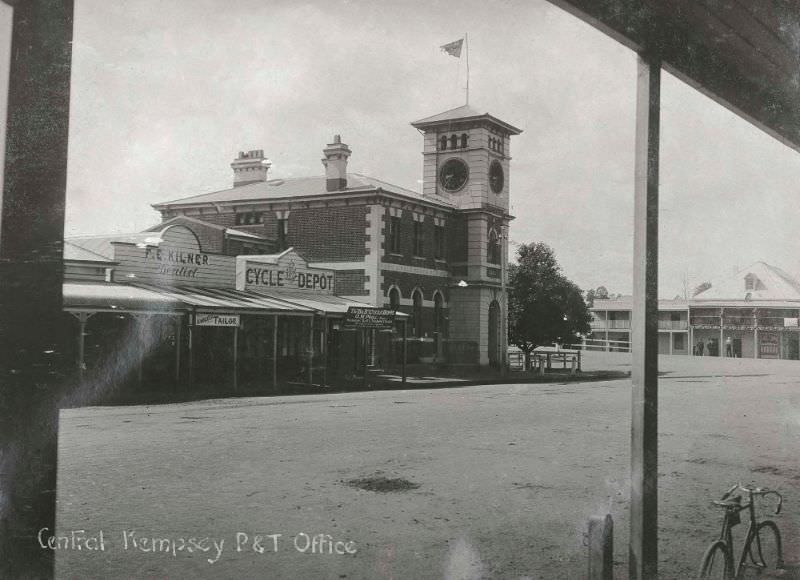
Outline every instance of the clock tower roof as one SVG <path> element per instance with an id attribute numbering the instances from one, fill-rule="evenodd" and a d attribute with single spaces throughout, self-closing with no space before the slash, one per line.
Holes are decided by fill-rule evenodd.
<path id="1" fill-rule="evenodd" d="M 411 123 L 412 126 L 418 129 L 423 129 L 441 126 L 449 126 L 455 123 L 478 121 L 486 121 L 495 125 L 511 135 L 518 135 L 523 131 L 495 117 L 488 113 L 483 113 L 467 105 L 464 105 Z"/>

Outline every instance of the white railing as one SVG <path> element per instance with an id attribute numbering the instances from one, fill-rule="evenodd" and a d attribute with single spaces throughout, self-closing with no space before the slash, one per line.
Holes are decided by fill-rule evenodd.
<path id="1" fill-rule="evenodd" d="M 597 339 L 585 339 L 583 343 L 579 343 L 568 345 L 564 345 L 565 348 L 589 351 L 602 351 L 625 352 L 630 352 L 630 341 Z"/>

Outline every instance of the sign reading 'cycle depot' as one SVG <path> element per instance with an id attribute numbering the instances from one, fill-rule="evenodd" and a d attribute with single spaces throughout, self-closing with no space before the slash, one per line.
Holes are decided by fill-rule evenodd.
<path id="1" fill-rule="evenodd" d="M 312 294 L 334 294 L 334 272 L 330 270 L 308 267 L 306 261 L 291 249 L 279 255 L 258 257 L 250 256 L 238 256 L 237 261 L 237 289 L 246 290 L 263 290 L 276 291 L 287 290 L 300 291 Z"/>

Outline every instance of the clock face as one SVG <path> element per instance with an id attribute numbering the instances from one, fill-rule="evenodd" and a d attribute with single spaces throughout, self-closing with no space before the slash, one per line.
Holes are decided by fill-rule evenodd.
<path id="1" fill-rule="evenodd" d="M 504 175 L 502 167 L 499 161 L 495 160 L 490 164 L 489 178 L 491 190 L 496 194 L 500 194 L 502 192 L 504 184 Z"/>
<path id="2" fill-rule="evenodd" d="M 467 182 L 469 175 L 469 170 L 465 162 L 460 159 L 453 158 L 446 161 L 441 167 L 439 175 L 440 182 L 443 188 L 449 192 L 454 192 L 460 190 Z"/>

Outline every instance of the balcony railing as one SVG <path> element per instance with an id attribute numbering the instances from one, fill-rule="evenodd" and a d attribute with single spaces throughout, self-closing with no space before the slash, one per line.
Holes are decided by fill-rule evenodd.
<path id="1" fill-rule="evenodd" d="M 661 330 L 688 330 L 688 321 L 684 319 L 675 321 L 673 320 L 658 320 L 658 328 Z"/>
<path id="2" fill-rule="evenodd" d="M 720 316 L 691 316 L 691 322 L 692 326 L 705 326 L 720 327 Z"/>

